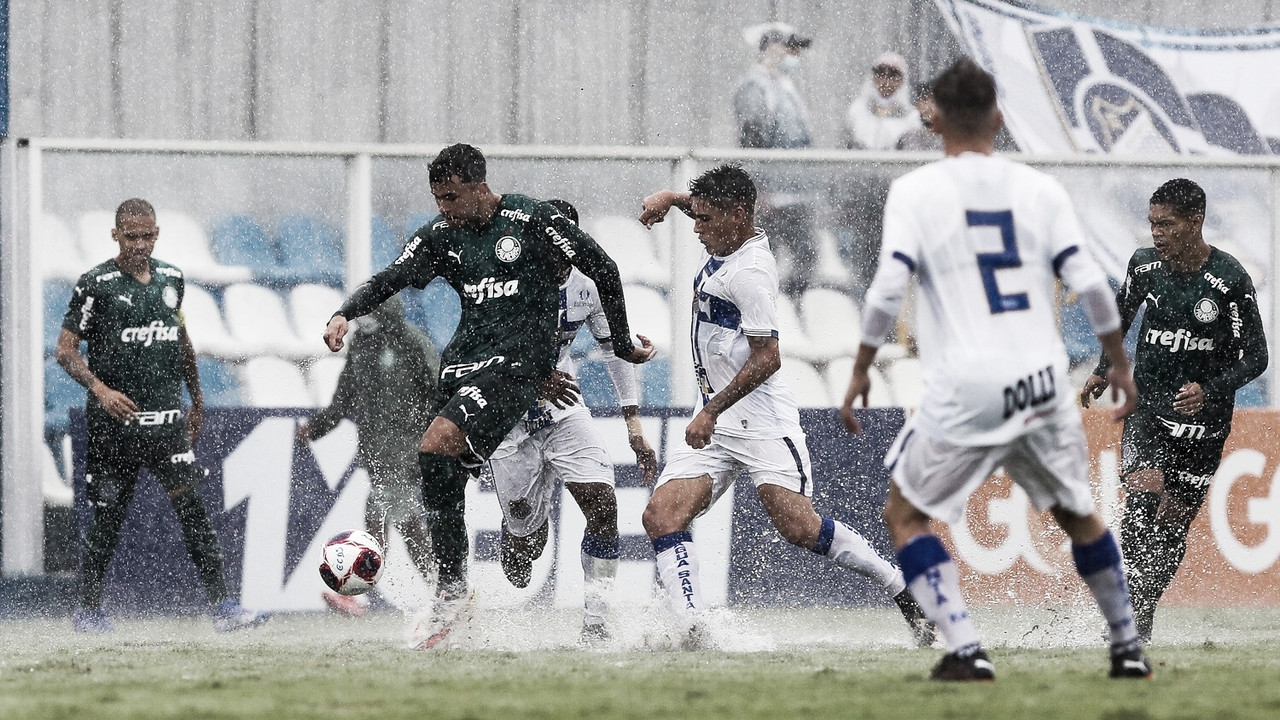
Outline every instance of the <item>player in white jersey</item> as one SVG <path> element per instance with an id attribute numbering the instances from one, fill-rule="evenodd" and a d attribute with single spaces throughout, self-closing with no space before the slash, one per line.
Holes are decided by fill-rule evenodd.
<path id="1" fill-rule="evenodd" d="M 541 555 L 548 537 L 548 520 L 556 484 L 562 481 L 586 517 L 586 526 L 581 544 L 581 560 L 584 573 L 584 621 L 581 638 L 586 643 L 609 638 L 605 624 L 618 563 L 619 545 L 613 463 L 574 382 L 578 366 L 570 355 L 570 346 L 584 324 L 604 350 L 606 369 L 615 388 L 631 446 L 646 483 L 652 482 L 657 470 L 656 455 L 644 436 L 638 416 L 639 390 L 633 365 L 614 357 L 610 329 L 594 282 L 567 262 L 560 262 L 559 358 L 554 376 L 544 387 L 543 395 L 522 421 L 518 422 L 488 460 L 503 515 L 500 560 L 505 575 L 515 587 L 526 587 L 531 579 L 532 562 Z M 561 199 L 548 202 L 577 225 L 577 209 Z M 637 336 L 645 348 L 653 347 L 646 337 Z"/>
<path id="2" fill-rule="evenodd" d="M 913 272 L 919 279 L 917 334 L 925 384 L 924 399 L 885 458 L 893 477 L 884 514 L 909 588 L 945 639 L 948 651 L 931 676 L 940 680 L 993 680 L 995 675 L 960 594 L 957 568 L 929 526 L 930 515 L 952 524 L 962 520 L 967 497 L 1001 465 L 1041 511 L 1047 508 L 1070 538 L 1076 567 L 1109 623 L 1112 677 L 1151 677 L 1151 670 L 1135 628 L 1120 552 L 1113 537 L 1095 511 L 1089 489 L 1087 450 L 1083 428 L 1066 373 L 1067 359 L 1055 317 L 1054 276 L 1077 292 L 1112 364 L 1109 382 L 1126 396 L 1116 420 L 1133 411 L 1137 393 L 1122 342 L 1118 313 L 1105 277 L 1092 256 L 1063 187 L 1045 174 L 991 154 L 1001 120 L 993 78 L 967 57 L 955 63 L 935 79 L 934 94 L 946 158 L 906 174 L 893 183 L 886 205 L 880 265 L 865 299 L 862 339 L 841 416 L 851 433 L 861 431 L 851 408 L 858 397 L 866 404 L 870 384 L 868 369 L 897 315 Z"/>
<path id="3" fill-rule="evenodd" d="M 707 252 L 695 280 L 695 304 L 692 323 L 694 362 L 701 397 L 697 414 L 685 431 L 684 446 L 673 450 L 643 515 L 643 524 L 653 544 L 660 579 L 688 633 L 686 644 L 694 647 L 706 641 L 697 554 L 689 528 L 694 518 L 709 509 L 745 471 L 754 483 L 761 501 L 782 538 L 876 581 L 897 602 L 920 645 L 932 644 L 934 631 L 908 593 L 901 571 L 877 554 L 863 537 L 842 522 L 818 516 L 812 505 L 813 482 L 809 457 L 794 398 L 776 372 L 781 365 L 776 308 L 778 285 L 776 265 L 766 235 L 754 227 L 755 186 L 749 175 L 738 166 L 727 165 L 705 172 L 691 183 L 691 192 L 660 191 L 646 198 L 640 221 L 651 228 L 675 206 L 694 220 L 694 229 Z"/>

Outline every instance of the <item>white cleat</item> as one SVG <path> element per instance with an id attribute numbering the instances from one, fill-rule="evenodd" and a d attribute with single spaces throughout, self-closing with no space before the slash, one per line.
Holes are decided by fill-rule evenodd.
<path id="1" fill-rule="evenodd" d="M 432 607 L 425 609 L 415 617 L 410 627 L 409 644 L 411 649 L 421 651 L 437 647 L 459 628 L 463 627 L 471 618 L 474 595 L 474 591 L 469 589 L 459 596 L 443 591 L 438 594 Z"/>

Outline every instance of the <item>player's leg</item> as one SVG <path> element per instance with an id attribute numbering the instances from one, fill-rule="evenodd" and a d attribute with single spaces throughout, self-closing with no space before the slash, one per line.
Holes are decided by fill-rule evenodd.
<path id="1" fill-rule="evenodd" d="M 598 482 L 566 482 L 565 486 L 573 497 L 586 518 L 586 524 L 580 548 L 580 558 L 584 575 L 584 608 L 583 639 L 589 641 L 607 638 L 606 621 L 617 572 L 620 549 L 618 534 L 616 493 L 612 485 Z"/>
<path id="2" fill-rule="evenodd" d="M 467 574 L 467 557 L 469 550 L 469 539 L 465 523 L 465 489 L 469 474 L 457 458 L 469 451 L 466 435 L 452 419 L 438 415 L 429 426 L 419 447 L 419 463 L 422 473 L 422 496 L 426 524 L 430 534 L 437 563 L 439 592 L 452 598 L 464 596 L 468 593 Z"/>
<path id="3" fill-rule="evenodd" d="M 383 529 L 385 541 L 379 538 L 385 550 L 390 538 L 390 530 L 393 526 L 400 534 L 405 543 L 411 561 L 417 570 L 427 580 L 435 573 L 435 564 L 430 537 L 425 525 L 422 498 L 420 468 L 399 466 L 394 472 L 377 473 L 375 477 L 371 477 L 374 487 L 366 507 L 366 523 L 377 522 Z"/>
<path id="4" fill-rule="evenodd" d="M 530 435 L 521 422 L 515 427 L 490 458 L 489 465 L 503 519 L 499 551 L 500 563 L 506 577 L 515 587 L 524 588 L 531 582 L 533 561 L 540 557 L 545 547 L 549 532 L 549 519 L 555 482 L 545 460 L 545 451 L 551 427 L 544 427 Z"/>
<path id="5" fill-rule="evenodd" d="M 271 618 L 271 612 L 257 612 L 246 609 L 229 597 L 224 572 L 224 565 L 219 541 L 199 490 L 205 472 L 196 462 L 194 454 L 184 436 L 149 448 L 147 465 L 161 487 L 167 494 L 177 516 L 186 548 L 205 587 L 209 603 L 212 610 L 215 630 L 226 632 L 259 625 Z"/>
<path id="6" fill-rule="evenodd" d="M 122 455 L 125 443 L 117 443 L 115 438 L 91 439 L 86 470 L 86 491 L 92 514 L 83 542 L 80 569 L 80 606 L 74 617 L 74 627 L 77 631 L 99 633 L 112 631 L 113 627 L 101 609 L 101 598 L 103 581 L 118 542 L 120 532 L 135 486 L 140 465 L 139 460 Z"/>

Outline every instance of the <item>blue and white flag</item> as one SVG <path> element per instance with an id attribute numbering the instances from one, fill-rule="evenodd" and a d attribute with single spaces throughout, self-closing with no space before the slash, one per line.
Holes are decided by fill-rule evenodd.
<path id="1" fill-rule="evenodd" d="M 1110 153 L 1140 155 L 1189 154 L 1236 154 L 1267 155 L 1280 152 L 1280 76 L 1266 70 L 1280 66 L 1280 24 L 1230 31 L 1175 30 L 1127 25 L 1041 9 L 1026 3 L 995 0 L 934 0 L 954 32 L 976 60 L 996 77 L 1005 123 L 1023 151 L 1034 153 Z"/>

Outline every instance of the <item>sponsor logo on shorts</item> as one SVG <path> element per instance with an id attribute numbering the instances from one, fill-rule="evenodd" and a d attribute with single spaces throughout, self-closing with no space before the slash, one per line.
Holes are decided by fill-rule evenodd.
<path id="1" fill-rule="evenodd" d="M 1206 426 L 1197 424 L 1180 422 L 1166 419 L 1162 417 L 1156 417 L 1166 428 L 1171 436 L 1175 438 L 1190 439 L 1203 439 L 1206 434 Z"/>
<path id="2" fill-rule="evenodd" d="M 519 279 L 500 281 L 493 277 L 487 277 L 475 284 L 464 284 L 463 288 L 465 296 L 474 299 L 474 303 L 478 305 L 488 299 L 515 295 L 519 293 Z"/>
<path id="3" fill-rule="evenodd" d="M 157 320 L 144 327 L 126 328 L 121 332 L 121 341 L 125 343 L 131 343 L 135 342 L 142 343 L 144 347 L 150 347 L 154 342 L 165 341 L 178 341 L 180 325 L 167 325 L 162 321 Z"/>
<path id="4" fill-rule="evenodd" d="M 170 410 L 150 411 L 141 411 L 134 414 L 129 422 L 135 422 L 140 426 L 158 426 L 171 424 L 178 421 L 181 417 L 181 410 L 177 409 Z"/>
<path id="5" fill-rule="evenodd" d="M 1148 331 L 1144 339 L 1149 344 L 1166 347 L 1170 353 L 1176 353 L 1182 351 L 1211 351 L 1215 348 L 1213 338 L 1196 338 L 1188 330 L 1180 328 L 1175 331 L 1153 329 Z"/>
<path id="6" fill-rule="evenodd" d="M 460 363 L 446 366 L 441 371 L 441 379 L 448 379 L 451 375 L 455 378 L 460 378 L 477 370 L 496 364 L 500 364 L 505 362 L 505 356 L 497 355 L 481 361 L 470 363 Z"/>
<path id="7" fill-rule="evenodd" d="M 1056 398 L 1055 380 L 1052 366 L 1047 366 L 1034 373 L 1018 380 L 1015 384 L 1005 387 L 1003 391 L 1004 403 L 1004 412 L 1003 417 L 1007 419 L 1016 413 L 1029 407 L 1036 407 Z"/>

